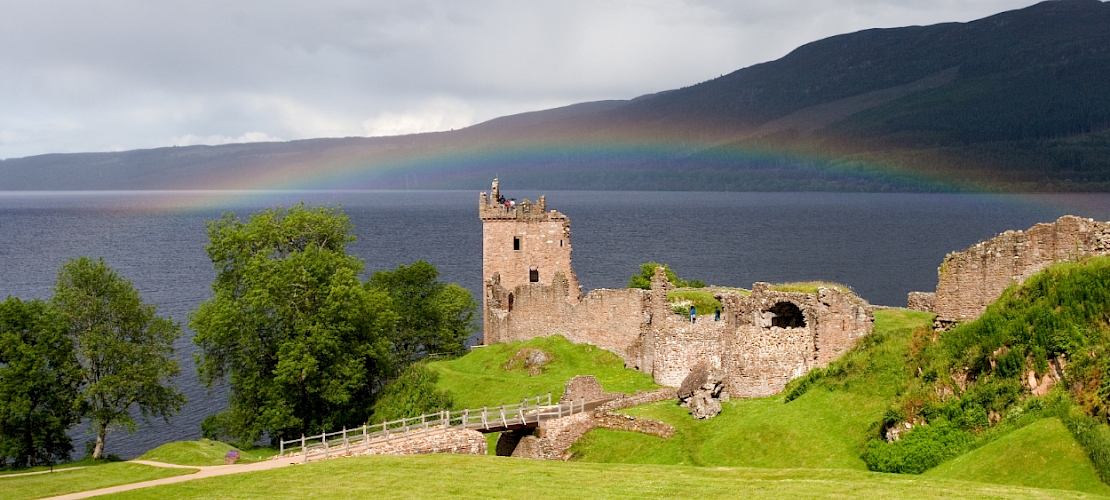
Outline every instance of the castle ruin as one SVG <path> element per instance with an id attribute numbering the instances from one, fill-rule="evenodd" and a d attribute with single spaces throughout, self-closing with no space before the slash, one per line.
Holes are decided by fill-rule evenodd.
<path id="1" fill-rule="evenodd" d="M 574 343 L 588 343 L 615 353 L 623 359 L 626 366 L 652 375 L 658 384 L 677 387 L 699 362 L 724 374 L 725 390 L 731 397 L 758 397 L 781 393 L 787 382 L 816 367 L 822 367 L 852 347 L 858 339 L 872 332 L 871 305 L 850 291 L 822 287 L 815 293 L 779 291 L 766 283 L 756 283 L 751 291 L 721 290 L 714 294 L 722 304 L 721 321 L 712 321 L 712 314 L 694 323 L 673 312 L 666 295 L 673 288 L 659 267 L 651 281 L 651 289 L 601 289 L 582 294 L 571 265 L 570 218 L 554 210 L 547 211 L 543 196 L 534 204 L 526 200 L 512 207 L 503 204 L 496 178 L 489 194 L 480 194 L 479 214 L 483 223 L 484 345 L 560 334 Z"/>
<path id="2" fill-rule="evenodd" d="M 908 308 L 934 312 L 938 328 L 946 328 L 956 323 L 971 321 L 979 317 L 1009 286 L 1020 283 L 1056 262 L 1076 261 L 1085 257 L 1110 255 L 1110 223 L 1066 215 L 1051 223 L 1040 223 L 1025 231 L 1007 231 L 960 252 L 948 253 L 938 270 L 938 283 L 935 293 L 911 292 Z"/>

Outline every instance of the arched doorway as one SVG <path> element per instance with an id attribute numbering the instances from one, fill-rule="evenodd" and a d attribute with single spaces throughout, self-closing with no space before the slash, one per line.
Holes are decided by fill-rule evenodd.
<path id="1" fill-rule="evenodd" d="M 791 302 L 778 302 L 767 311 L 773 315 L 771 319 L 771 326 L 786 328 L 802 328 L 806 327 L 805 318 L 800 308 Z"/>

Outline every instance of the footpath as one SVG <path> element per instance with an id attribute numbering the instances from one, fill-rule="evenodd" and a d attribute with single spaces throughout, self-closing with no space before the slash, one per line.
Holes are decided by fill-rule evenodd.
<path id="1" fill-rule="evenodd" d="M 189 466 L 142 460 L 131 460 L 130 462 L 149 466 L 170 468 L 193 469 L 199 471 L 195 473 L 109 487 L 67 494 L 48 498 L 47 500 L 74 500 L 127 491 L 154 486 L 176 483 L 211 477 L 273 469 L 297 464 L 297 460 L 276 460 L 272 459 L 253 463 L 217 466 Z"/>

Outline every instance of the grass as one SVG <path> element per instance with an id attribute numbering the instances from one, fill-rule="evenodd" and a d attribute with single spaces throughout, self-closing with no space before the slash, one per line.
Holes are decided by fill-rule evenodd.
<path id="1" fill-rule="evenodd" d="M 658 387 L 650 375 L 634 370 L 624 368 L 623 360 L 611 352 L 589 345 L 571 343 L 561 336 L 551 336 L 526 341 L 492 345 L 473 350 L 465 356 L 451 360 L 429 362 L 427 367 L 440 373 L 436 388 L 449 391 L 457 408 L 518 403 L 528 397 L 550 394 L 556 401 L 562 394 L 566 381 L 577 375 L 594 375 L 606 391 L 632 393 L 638 390 L 650 390 Z M 541 349 L 554 359 L 542 366 L 542 373 L 531 375 L 524 369 L 506 369 L 506 365 L 518 351 L 526 348 Z"/>
<path id="2" fill-rule="evenodd" d="M 820 281 L 809 281 L 807 282 L 794 282 L 775 284 L 771 286 L 771 290 L 777 291 L 788 292 L 816 293 L 820 287 L 834 289 L 845 292 L 851 291 L 850 287 L 839 283 Z"/>
<path id="3" fill-rule="evenodd" d="M 885 407 L 885 400 L 848 393 L 815 389 L 786 405 L 780 397 L 730 401 L 724 404 L 723 413 L 710 420 L 696 420 L 674 401 L 664 401 L 625 410 L 627 414 L 659 420 L 674 426 L 677 434 L 668 440 L 636 433 L 604 430 L 592 430 L 571 448 L 575 460 L 610 463 L 640 463 L 678 465 L 789 468 L 830 468 L 867 470 L 860 456 L 860 449 L 871 423 L 880 418 Z"/>
<path id="4" fill-rule="evenodd" d="M 164 444 L 145 453 L 139 459 L 182 465 L 207 466 L 224 465 L 226 452 L 237 448 L 225 443 L 204 439 L 194 441 L 179 441 Z M 240 458 L 237 463 L 249 463 L 264 460 L 277 454 L 278 448 L 263 447 L 261 448 L 249 448 L 240 452 Z"/>
<path id="5" fill-rule="evenodd" d="M 154 498 L 195 499 L 219 498 L 283 500 L 330 499 L 337 497 L 398 499 L 427 498 L 523 498 L 541 496 L 548 498 L 774 498 L 919 498 L 923 499 L 1004 498 L 1092 498 L 1084 493 L 1056 490 L 1048 490 L 846 470 L 720 468 L 559 462 L 452 455 L 428 455 L 407 457 L 383 456 L 331 460 L 261 472 L 208 478 L 111 495 L 105 498 L 124 500 Z"/>
<path id="6" fill-rule="evenodd" d="M 904 310 L 877 310 L 874 334 L 865 339 L 854 349 L 820 372 L 820 380 L 786 404 L 782 395 L 758 399 L 734 400 L 724 404 L 722 413 L 711 420 L 695 420 L 672 400 L 625 410 L 628 414 L 663 421 L 676 427 L 676 435 L 669 440 L 628 432 L 593 430 L 572 447 L 576 460 L 598 462 L 673 464 L 690 465 L 800 468 L 837 468 L 867 470 L 860 456 L 862 447 L 907 377 L 904 361 L 915 330 L 931 324 L 932 314 Z"/>
<path id="7" fill-rule="evenodd" d="M 1013 431 L 983 446 L 928 471 L 924 475 L 929 477 L 965 480 L 1022 486 L 1074 490 L 1103 495 L 1110 495 L 1110 487 L 1100 481 L 1092 464 L 1085 451 L 1069 432 L 1058 418 L 1047 418 Z"/>
<path id="8" fill-rule="evenodd" d="M 717 308 L 721 308 L 721 303 L 713 295 L 713 291 L 701 289 L 683 289 L 669 291 L 667 296 L 674 312 L 688 315 L 691 306 L 696 307 L 697 312 L 702 315 L 713 314 Z"/>
<path id="9" fill-rule="evenodd" d="M 196 473 L 197 469 L 178 469 L 160 468 L 124 462 L 108 462 L 110 463 L 88 464 L 85 468 L 61 473 L 42 474 L 25 476 L 0 478 L 0 500 L 18 500 L 40 498 L 125 484 L 186 474 Z"/>

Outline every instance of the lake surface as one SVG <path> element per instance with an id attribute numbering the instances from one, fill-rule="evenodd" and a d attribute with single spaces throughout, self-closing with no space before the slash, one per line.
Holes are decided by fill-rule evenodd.
<path id="1" fill-rule="evenodd" d="M 960 250 L 1008 229 L 1021 229 L 1068 214 L 1110 220 L 1110 195 L 958 195 L 936 194 L 620 192 L 538 192 L 507 190 L 503 194 L 522 200 L 546 194 L 548 206 L 572 218 L 573 265 L 584 290 L 622 287 L 643 261 L 668 262 L 681 278 L 703 280 L 712 285 L 748 287 L 755 281 L 827 280 L 845 283 L 873 304 L 904 306 L 907 292 L 934 290 L 937 268 L 947 252 Z M 82 255 L 101 256 L 139 289 L 145 299 L 187 328 L 177 347 L 183 373 L 175 381 L 189 399 L 182 413 L 167 423 L 157 419 L 129 436 L 121 432 L 108 436 L 107 451 L 128 459 L 167 441 L 199 438 L 199 424 L 206 416 L 226 408 L 226 388 L 198 385 L 186 315 L 207 297 L 215 274 L 205 253 L 205 222 L 228 210 L 244 216 L 258 209 L 297 202 L 338 204 L 352 220 L 358 240 L 348 248 L 366 262 L 368 273 L 423 259 L 437 266 L 444 281 L 459 283 L 481 298 L 481 224 L 477 216 L 477 191 L 214 192 L 0 192 L 0 296 L 49 297 L 57 268 L 66 259 Z M 75 431 L 76 459 L 84 453 L 84 429 Z"/>

